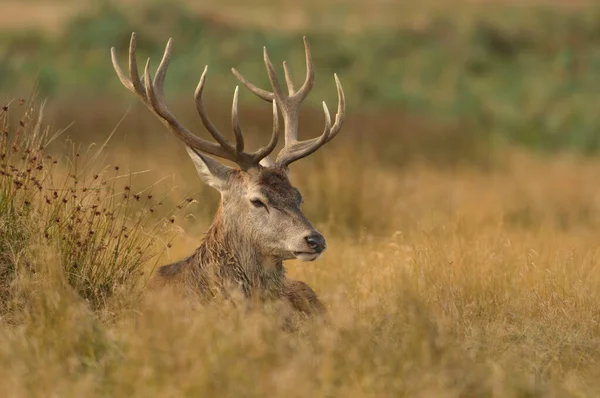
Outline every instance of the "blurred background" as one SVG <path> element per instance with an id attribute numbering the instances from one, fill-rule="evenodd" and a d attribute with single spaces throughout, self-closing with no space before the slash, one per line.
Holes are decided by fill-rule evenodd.
<path id="1" fill-rule="evenodd" d="M 152 57 L 156 66 L 168 37 L 174 38 L 174 52 L 167 87 L 170 100 L 188 99 L 205 64 L 211 66 L 207 88 L 215 104 L 230 97 L 236 82 L 229 69 L 235 67 L 257 84 L 267 84 L 262 58 L 262 46 L 267 46 L 274 61 L 288 60 L 298 80 L 304 75 L 302 35 L 307 35 L 312 44 L 318 82 L 310 101 L 314 105 L 325 99 L 331 104 L 336 100 L 332 74 L 337 71 L 346 87 L 350 115 L 365 114 L 379 121 L 368 130 L 381 130 L 396 125 L 395 135 L 424 134 L 429 130 L 460 130 L 460 135 L 493 136 L 496 140 L 515 142 L 541 149 L 568 147 L 589 153 L 598 149 L 598 114 L 595 102 L 600 85 L 598 37 L 600 33 L 600 13 L 590 0 L 483 0 L 363 1 L 320 0 L 194 1 L 2 0 L 0 18 L 0 90 L 4 93 L 22 93 L 37 79 L 42 97 L 114 103 L 131 99 L 114 76 L 107 51 L 115 45 L 124 59 L 131 31 L 139 33 L 139 57 Z M 241 100 L 251 105 L 257 101 L 244 92 Z M 403 128 L 408 118 L 417 125 Z"/>
<path id="2" fill-rule="evenodd" d="M 359 129 L 369 135 L 409 136 L 437 134 L 454 136 L 434 140 L 426 145 L 466 151 L 473 147 L 465 142 L 472 139 L 523 144 L 535 149 L 569 148 L 588 153 L 596 152 L 600 141 L 597 132 L 600 120 L 595 102 L 600 84 L 600 49 L 597 44 L 600 33 L 600 13 L 590 0 L 483 0 L 363 1 L 320 0 L 194 1 L 2 0 L 0 18 L 0 89 L 3 95 L 23 95 L 37 80 L 40 96 L 51 98 L 55 106 L 73 99 L 77 105 L 131 103 L 131 97 L 117 81 L 110 63 L 109 48 L 115 45 L 124 61 L 131 31 L 138 32 L 139 58 L 151 57 L 156 67 L 168 37 L 174 38 L 174 51 L 166 88 L 169 99 L 186 107 L 204 65 L 211 66 L 207 88 L 213 107 L 219 108 L 222 101 L 228 102 L 236 82 L 229 69 L 235 67 L 256 83 L 265 86 L 267 81 L 262 59 L 262 46 L 268 46 L 273 62 L 288 60 L 298 82 L 304 75 L 302 36 L 307 35 L 311 42 L 318 83 L 308 102 L 318 105 L 323 99 L 335 107 L 334 71 L 339 74 L 347 93 L 350 119 L 347 129 Z M 242 101 L 252 107 L 258 101 L 247 93 L 242 93 Z M 120 105 L 120 113 L 105 122 L 110 125 L 124 113 Z M 84 117 L 72 112 L 71 118 Z M 260 113 L 269 113 L 263 105 Z"/>
<path id="3" fill-rule="evenodd" d="M 600 397 L 600 183 L 600 3 L 583 0 L 192 0 L 160 1 L 124 0 L 0 0 L 0 127 L 7 119 L 8 133 L 0 135 L 0 391 L 0 397 L 166 396 L 519 397 Z M 258 319 L 217 306 L 198 312 L 176 300 L 140 301 L 142 283 L 155 267 L 188 257 L 200 242 L 217 209 L 219 194 L 201 182 L 182 144 L 118 81 L 109 56 L 113 45 L 125 69 L 131 31 L 137 32 L 139 65 L 149 56 L 155 72 L 168 39 L 173 37 L 173 51 L 165 85 L 167 103 L 178 119 L 194 133 L 209 139 L 195 109 L 193 93 L 205 65 L 210 65 L 203 101 L 214 124 L 231 139 L 231 100 L 237 81 L 230 70 L 233 66 L 259 87 L 269 87 L 261 50 L 266 46 L 283 82 L 282 61 L 287 60 L 297 87 L 305 74 L 302 35 L 310 40 L 316 73 L 315 86 L 300 113 L 300 139 L 315 137 L 323 130 L 322 101 L 337 109 L 334 73 L 338 73 L 347 97 L 346 121 L 339 135 L 314 154 L 291 165 L 292 181 L 303 193 L 303 212 L 327 238 L 328 250 L 316 263 L 285 262 L 287 275 L 310 284 L 331 311 L 333 323 L 290 339 Z M 271 106 L 240 88 L 240 117 L 249 150 L 266 143 L 271 133 Z M 31 136 L 36 132 L 36 112 L 25 112 L 33 92 L 38 104 L 45 100 L 44 119 L 61 136 L 52 142 L 50 159 Z"/>
<path id="4" fill-rule="evenodd" d="M 85 149 L 92 143 L 102 142 L 114 131 L 105 155 L 110 164 L 120 163 L 130 171 L 152 170 L 148 182 L 164 179 L 175 192 L 205 195 L 193 211 L 210 219 L 218 198 L 215 192 L 205 193 L 181 145 L 118 80 L 110 63 L 109 48 L 114 45 L 125 68 L 130 32 L 138 32 L 138 62 L 150 57 L 155 71 L 169 36 L 175 41 L 166 83 L 166 97 L 174 113 L 196 134 L 207 136 L 194 109 L 193 92 L 204 66 L 209 65 L 205 101 L 213 122 L 229 135 L 231 98 L 237 81 L 229 69 L 235 67 L 258 86 L 269 87 L 262 59 L 262 46 L 266 46 L 282 78 L 281 61 L 287 60 L 298 85 L 305 74 L 302 35 L 309 37 L 316 71 L 316 86 L 304 105 L 300 121 L 302 138 L 315 136 L 322 131 L 323 116 L 319 105 L 324 99 L 334 111 L 337 102 L 333 73 L 338 73 L 346 93 L 348 118 L 340 135 L 310 159 L 294 165 L 295 179 L 315 204 L 307 210 L 310 215 L 344 230 L 393 231 L 399 226 L 369 207 L 391 206 L 412 187 L 398 178 L 404 170 L 418 164 L 447 171 L 466 166 L 484 172 L 508 166 L 516 151 L 547 154 L 568 153 L 595 155 L 600 145 L 598 101 L 600 85 L 600 8 L 585 0 L 428 0 L 414 1 L 268 0 L 173 1 L 1 0 L 0 5 L 0 94 L 4 100 L 37 92 L 40 99 L 48 99 L 46 119 Z M 242 125 L 252 146 L 262 144 L 271 132 L 270 106 L 242 88 L 240 97 Z M 389 188 L 373 179 L 374 168 L 386 173 Z"/>

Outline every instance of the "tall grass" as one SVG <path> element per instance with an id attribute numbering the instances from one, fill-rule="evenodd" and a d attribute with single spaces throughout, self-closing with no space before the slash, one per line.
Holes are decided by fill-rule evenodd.
<path id="1" fill-rule="evenodd" d="M 0 113 L 0 397 L 119 397 L 123 396 L 324 397 L 592 397 L 600 395 L 599 261 L 600 189 L 597 183 L 598 159 L 566 154 L 548 157 L 492 145 L 501 137 L 539 147 L 575 146 L 592 153 L 597 147 L 594 78 L 597 14 L 585 11 L 498 15 L 427 14 L 419 25 L 408 19 L 380 30 L 353 31 L 320 30 L 311 36 L 318 77 L 339 71 L 350 101 L 347 121 L 340 135 L 316 154 L 293 165 L 291 178 L 305 196 L 304 212 L 328 238 L 328 251 L 315 263 L 286 262 L 288 276 L 310 283 L 325 303 L 332 319 L 328 326 L 307 324 L 294 334 L 284 333 L 270 311 L 243 312 L 217 303 L 202 307 L 170 295 L 145 292 L 144 283 L 156 266 L 185 256 L 198 246 L 218 204 L 218 194 L 201 184 L 180 143 L 166 133 L 143 106 L 133 108 L 111 135 L 125 108 L 108 91 L 128 95 L 114 77 L 106 49 L 113 44 L 124 52 L 131 29 L 139 31 L 140 55 L 159 53 L 167 36 L 176 36 L 168 92 L 169 99 L 188 89 L 205 63 L 211 64 L 210 87 L 234 86 L 227 69 L 233 65 L 263 86 L 266 82 L 259 48 L 267 43 L 273 58 L 302 65 L 298 37 L 284 29 L 267 35 L 260 29 L 162 4 L 140 9 L 134 18 L 123 9 L 108 5 L 67 25 L 65 35 L 52 38 L 31 32 L 0 40 L 2 86 L 6 88 L 37 73 L 45 93 L 84 95 L 76 100 L 56 101 L 45 109 L 59 127 L 76 121 L 65 133 L 49 127 L 37 102 L 12 100 Z M 244 93 L 241 115 L 249 147 L 257 145 L 270 133 L 270 109 L 264 104 L 250 106 Z M 174 111 L 186 126 L 198 126 L 193 104 L 169 100 Z M 302 134 L 322 131 L 322 115 L 309 108 L 301 114 Z M 220 126 L 228 119 L 230 105 L 217 98 L 208 104 L 212 119 Z M 335 96 L 332 81 L 315 87 L 314 101 Z"/>
<path id="2" fill-rule="evenodd" d="M 43 121 L 43 107 L 36 107 L 34 102 L 21 100 L 8 103 L 0 112 L 0 125 L 2 129 L 0 144 L 0 264 L 2 303 L 10 303 L 12 287 L 18 288 L 18 279 L 50 274 L 59 275 L 92 310 L 104 310 L 110 300 L 125 297 L 136 298 L 143 284 L 143 268 L 169 245 L 168 220 L 154 215 L 160 200 L 156 200 L 151 189 L 135 190 L 131 183 L 132 175 L 121 173 L 118 165 L 110 167 L 98 163 L 105 145 L 83 151 L 76 144 L 71 144 L 72 153 L 66 156 L 51 150 L 52 142 L 59 139 L 61 131 L 53 135 Z"/>
<path id="3" fill-rule="evenodd" d="M 137 189 L 123 170 L 140 165 L 157 167 L 153 173 L 177 172 L 186 189 L 196 182 L 190 162 L 159 141 L 146 141 L 145 153 L 122 146 L 101 146 L 105 157 L 94 157 L 99 149 L 80 151 L 72 144 L 73 155 L 57 155 L 61 139 L 46 128 L 32 104 L 13 102 L 1 116 L 7 133 L 2 140 L 0 239 L 3 290 L 0 326 L 0 395 L 9 397 L 34 396 L 333 396 L 514 397 L 595 396 L 600 392 L 598 306 L 600 294 L 598 235 L 600 216 L 597 160 L 568 156 L 545 158 L 513 150 L 500 153 L 504 162 L 483 169 L 468 163 L 442 168 L 414 161 L 399 168 L 363 149 L 364 141 L 345 140 L 343 133 L 318 154 L 293 166 L 292 178 L 305 197 L 305 212 L 327 237 L 329 249 L 317 263 L 287 263 L 289 276 L 309 282 L 326 304 L 332 319 L 328 326 L 306 324 L 295 334 L 284 333 L 270 311 L 244 312 L 215 303 L 202 308 L 166 293 L 141 295 L 145 278 L 168 243 L 171 259 L 189 254 L 198 244 L 216 206 L 215 194 L 202 190 L 190 208 L 184 200 L 174 225 L 169 221 L 172 213 L 160 208 L 175 204 L 180 192 L 161 195 Z M 175 224 L 183 224 L 186 233 L 172 240 Z M 120 170 L 115 170 L 115 158 L 122 159 Z"/>

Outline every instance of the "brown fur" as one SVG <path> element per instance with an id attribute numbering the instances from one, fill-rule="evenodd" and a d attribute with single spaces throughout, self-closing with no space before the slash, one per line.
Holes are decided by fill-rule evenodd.
<path id="1" fill-rule="evenodd" d="M 299 191 L 290 184 L 286 170 L 291 163 L 307 156 L 335 137 L 342 125 L 344 119 L 345 99 L 339 79 L 335 76 L 339 105 L 333 126 L 326 106 L 326 127 L 320 138 L 304 141 L 298 141 L 298 109 L 312 88 L 314 72 L 308 42 L 304 39 L 307 68 L 307 77 L 302 87 L 296 92 L 286 71 L 289 95 L 282 94 L 273 72 L 269 75 L 274 91 L 267 94 L 248 83 L 235 69 L 231 70 L 245 86 L 257 95 L 272 102 L 274 127 L 269 144 L 254 152 L 244 152 L 244 144 L 238 116 L 238 88 L 235 92 L 232 110 L 232 123 L 236 139 L 236 146 L 231 145 L 208 119 L 202 101 L 202 95 L 206 72 L 206 67 L 195 93 L 196 104 L 203 123 L 218 144 L 209 143 L 184 128 L 170 113 L 162 95 L 172 43 L 169 39 L 163 58 L 153 81 L 141 82 L 135 61 L 136 35 L 132 33 L 129 51 L 130 75 L 126 75 L 118 64 L 116 50 L 111 47 L 111 57 L 116 73 L 124 86 L 138 96 L 163 123 L 186 144 L 186 148 L 200 176 L 206 184 L 218 190 L 222 196 L 220 209 L 202 244 L 190 257 L 179 262 L 161 267 L 151 284 L 155 287 L 177 284 L 185 286 L 205 300 L 210 300 L 217 296 L 228 297 L 232 291 L 238 291 L 246 298 L 271 298 L 287 300 L 299 312 L 312 313 L 314 308 L 323 308 L 315 294 L 305 283 L 286 280 L 283 261 L 294 258 L 304 261 L 315 261 L 326 248 L 325 238 L 313 227 L 300 210 L 302 199 Z M 269 156 L 275 147 L 280 133 L 278 108 L 284 120 L 285 145 L 273 163 Z M 233 169 L 215 160 L 212 156 L 230 160 L 241 168 Z M 268 70 L 272 68 L 265 51 L 265 62 Z"/>
<path id="2" fill-rule="evenodd" d="M 265 255 L 263 246 L 253 240 L 252 233 L 236 223 L 235 208 L 239 206 L 238 199 L 243 193 L 234 191 L 230 195 L 234 199 L 227 199 L 221 205 L 202 243 L 191 256 L 178 262 L 162 266 L 154 276 L 150 283 L 151 289 L 158 289 L 168 286 L 175 287 L 186 295 L 196 296 L 203 302 L 219 299 L 227 300 L 237 295 L 249 300 L 284 300 L 294 311 L 307 316 L 325 314 L 325 308 L 313 290 L 304 282 L 288 279 L 285 274 L 283 260 L 276 255 Z M 284 170 L 262 168 L 255 176 L 237 171 L 231 177 L 231 184 L 235 187 L 256 183 L 261 193 L 268 198 L 270 206 L 283 212 L 293 214 L 304 225 L 308 222 L 298 209 L 301 202 L 300 192 L 291 185 Z"/>

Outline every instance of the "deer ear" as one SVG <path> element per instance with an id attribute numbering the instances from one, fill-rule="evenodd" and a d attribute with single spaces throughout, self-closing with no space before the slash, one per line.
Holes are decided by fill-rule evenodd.
<path id="1" fill-rule="evenodd" d="M 196 150 L 186 146 L 186 149 L 194 164 L 200 177 L 205 183 L 221 192 L 225 190 L 226 188 L 229 177 L 233 170 L 232 168 L 227 166 L 208 156 L 203 154 Z"/>

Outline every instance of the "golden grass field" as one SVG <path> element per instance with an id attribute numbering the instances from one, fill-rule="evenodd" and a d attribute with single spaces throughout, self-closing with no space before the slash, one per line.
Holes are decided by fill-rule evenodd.
<path id="1" fill-rule="evenodd" d="M 17 271 L 8 288 L 10 292 L 0 329 L 0 395 L 8 397 L 43 396 L 77 397 L 86 396 L 306 396 L 367 397 L 400 396 L 434 397 L 479 396 L 518 397 L 596 396 L 600 390 L 598 303 L 600 289 L 598 230 L 600 223 L 600 188 L 597 183 L 598 160 L 566 155 L 543 157 L 511 149 L 494 152 L 494 167 L 463 164 L 445 168 L 417 160 L 402 168 L 386 167 L 374 153 L 352 143 L 356 133 L 351 126 L 313 159 L 299 162 L 292 177 L 305 196 L 305 211 L 329 239 L 329 250 L 317 263 L 288 263 L 289 275 L 308 282 L 327 304 L 332 320 L 328 326 L 306 324 L 296 335 L 283 333 L 268 312 L 246 314 L 218 304 L 200 309 L 169 296 L 139 296 L 145 278 L 136 274 L 121 284 L 115 282 L 113 293 L 93 311 L 72 291 L 66 265 L 52 248 L 63 246 L 43 240 L 40 224 L 33 224 L 27 247 L 8 251 Z M 162 254 L 159 263 L 183 257 L 197 246 L 216 206 L 216 195 L 202 186 L 174 138 L 162 132 L 158 123 L 151 123 L 167 145 L 148 145 L 144 152 L 127 152 L 127 145 L 107 146 L 104 160 L 108 182 L 118 175 L 115 190 L 120 196 L 128 184 L 134 193 L 150 180 L 172 175 L 153 191 L 169 206 L 186 197 L 182 192 L 193 190 L 197 201 L 180 211 L 173 226 L 166 221 L 162 238 L 173 237 L 173 246 Z M 44 223 L 44 200 L 32 201 L 29 222 Z M 125 164 L 138 171 L 153 163 L 152 171 L 129 182 Z M 62 156 L 52 172 L 59 177 L 67 163 Z M 15 205 L 22 206 L 24 191 L 12 191 Z M 142 110 L 126 117 L 131 120 L 149 120 Z M 106 270 L 103 262 L 89 263 L 96 273 Z M 122 171 L 113 171 L 116 159 L 121 159 Z M 146 262 L 146 275 L 157 262 Z M 64 215 L 73 214 L 75 208 L 66 206 Z M 152 247 L 166 248 L 159 240 Z M 124 134 L 122 125 L 115 135 Z"/>
<path id="2" fill-rule="evenodd" d="M 314 263 L 287 262 L 288 275 L 312 285 L 328 309 L 332 321 L 326 325 L 308 322 L 296 333 L 284 333 L 270 308 L 247 313 L 218 303 L 203 308 L 168 295 L 145 295 L 144 283 L 157 266 L 185 257 L 198 246 L 218 206 L 218 194 L 202 184 L 180 143 L 123 89 L 126 101 L 51 100 L 38 130 L 36 122 L 41 99 L 21 104 L 0 95 L 0 129 L 0 322 L 0 397 L 596 397 L 600 395 L 600 158 L 572 153 L 538 154 L 519 148 L 494 145 L 483 132 L 464 134 L 469 125 L 439 123 L 392 110 L 351 110 L 339 136 L 315 154 L 293 165 L 291 179 L 304 195 L 304 211 L 328 240 L 328 251 Z M 51 32 L 69 10 L 68 3 L 3 1 L 0 5 L 20 16 L 28 6 Z M 269 106 L 257 102 L 255 106 L 245 105 L 240 114 L 250 146 L 261 144 L 270 131 Z M 175 112 L 188 126 L 199 126 L 190 97 L 172 101 Z M 322 128 L 322 114 L 307 108 L 301 115 L 303 133 L 316 135 Z M 217 126 L 229 124 L 229 103 L 211 102 L 206 105 Z M 66 126 L 70 126 L 42 152 L 38 147 Z M 393 7 L 396 3 L 380 1 L 374 7 Z M 202 1 L 196 7 L 210 9 L 212 3 Z M 11 18 L 1 13 L 0 25 Z M 293 7 L 287 0 L 278 6 Z"/>

